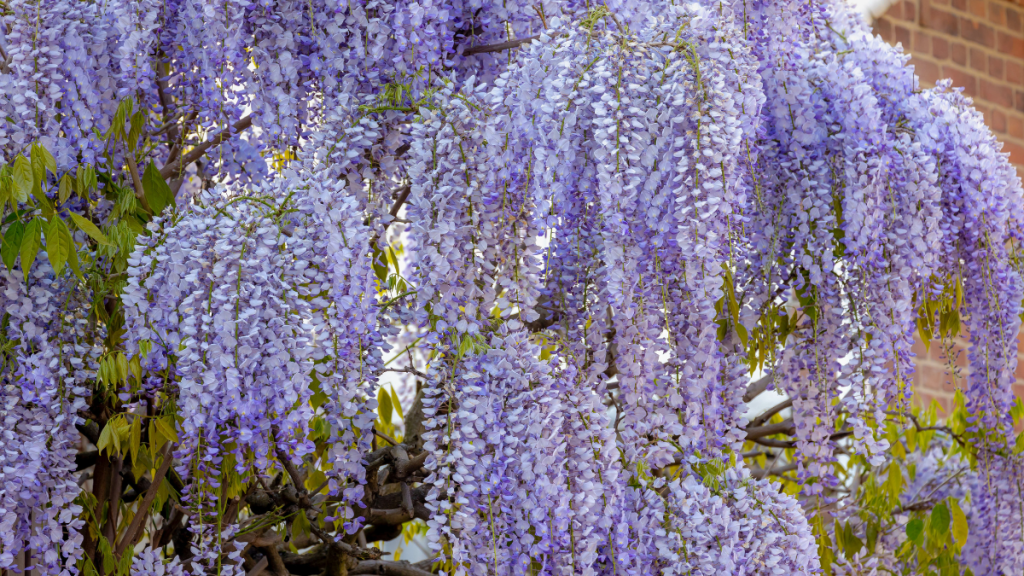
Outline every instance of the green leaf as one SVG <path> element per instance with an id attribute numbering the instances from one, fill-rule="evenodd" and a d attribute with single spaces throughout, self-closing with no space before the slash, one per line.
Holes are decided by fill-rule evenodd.
<path id="1" fill-rule="evenodd" d="M 172 416 L 164 416 L 155 420 L 155 425 L 157 429 L 163 437 L 173 442 L 178 442 L 178 436 L 176 432 Z"/>
<path id="2" fill-rule="evenodd" d="M 16 201 L 20 203 L 26 203 L 34 185 L 34 181 L 31 163 L 23 156 L 20 155 L 15 158 L 13 165 L 13 174 L 14 196 Z"/>
<path id="3" fill-rule="evenodd" d="M 1024 402 L 1019 398 L 1017 398 L 1012 408 L 1011 409 L 1010 414 L 1016 424 L 1020 420 L 1024 417 Z"/>
<path id="4" fill-rule="evenodd" d="M 80 264 L 75 246 L 72 243 L 72 247 L 69 253 L 68 264 L 76 276 L 83 282 L 85 282 L 85 279 L 82 273 L 80 268 Z"/>
<path id="5" fill-rule="evenodd" d="M 38 162 L 44 170 L 48 170 L 52 173 L 56 174 L 57 170 L 56 162 L 54 156 L 42 145 L 37 143 L 32 145 L 31 150 L 32 159 L 34 164 Z M 40 173 L 40 181 L 45 176 L 45 172 Z"/>
<path id="6" fill-rule="evenodd" d="M 389 262 L 389 266 L 394 268 L 395 275 L 400 274 L 400 267 L 397 254 L 394 248 L 388 245 L 387 250 L 387 254 Z"/>
<path id="7" fill-rule="evenodd" d="M 117 432 L 115 423 L 112 418 L 104 428 L 101 433 L 97 443 L 97 448 L 101 454 L 105 452 L 112 455 L 120 453 L 120 440 Z"/>
<path id="8" fill-rule="evenodd" d="M 160 214 L 167 206 L 174 206 L 175 201 L 174 196 L 170 188 L 154 164 L 151 161 L 147 166 L 142 177 L 142 182 L 146 200 L 153 211 L 154 215 Z"/>
<path id="9" fill-rule="evenodd" d="M 929 316 L 926 320 L 920 313 L 916 320 L 918 331 L 918 336 L 926 348 L 926 352 L 930 352 L 930 341 L 932 338 L 932 333 L 930 327 L 931 323 L 931 319 Z"/>
<path id="10" fill-rule="evenodd" d="M 73 240 L 63 220 L 58 217 L 53 217 L 49 223 L 46 230 L 46 250 L 51 265 L 55 273 L 59 275 L 62 271 L 68 259 L 70 253 L 74 248 Z"/>
<path id="11" fill-rule="evenodd" d="M 84 232 L 95 240 L 100 244 L 109 246 L 112 245 L 108 239 L 94 223 L 84 217 L 72 212 L 70 216 L 75 225 Z"/>
<path id="12" fill-rule="evenodd" d="M 909 521 L 905 528 L 907 537 L 910 541 L 919 542 L 919 539 L 923 532 L 924 528 L 924 522 L 920 519 L 916 518 Z"/>
<path id="13" fill-rule="evenodd" d="M 128 365 L 132 375 L 135 377 L 136 381 L 141 381 L 142 371 L 140 358 L 137 354 L 129 360 Z"/>
<path id="14" fill-rule="evenodd" d="M 132 465 L 132 475 L 137 479 L 141 478 L 150 470 L 154 467 L 152 456 L 146 445 L 141 445 L 138 452 L 137 457 L 133 452 Z"/>
<path id="15" fill-rule="evenodd" d="M 949 531 L 950 519 L 950 513 L 948 507 L 944 502 L 940 502 L 933 509 L 931 513 L 929 527 L 933 534 L 938 535 L 944 535 Z"/>
<path id="16" fill-rule="evenodd" d="M 393 387 L 390 389 L 390 393 L 393 406 L 397 413 L 400 419 L 404 420 L 404 413 L 399 399 Z"/>
<path id="17" fill-rule="evenodd" d="M 15 220 L 8 228 L 4 234 L 2 244 L 0 244 L 0 258 L 9 271 L 13 272 L 16 259 L 21 246 L 25 228 L 24 224 L 19 220 Z"/>
<path id="18" fill-rule="evenodd" d="M 126 355 L 122 352 L 118 351 L 115 356 L 115 361 L 118 374 L 118 382 L 126 382 L 130 372 L 129 364 Z"/>
<path id="19" fill-rule="evenodd" d="M 109 129 L 107 133 L 106 138 L 112 141 L 119 139 L 124 139 L 126 135 L 124 131 L 125 123 L 128 121 L 133 109 L 133 102 L 131 98 L 126 98 L 120 102 L 113 118 Z"/>
<path id="20" fill-rule="evenodd" d="M 117 563 L 116 576 L 128 576 L 135 556 L 134 554 L 123 553 L 116 561 Z"/>
<path id="21" fill-rule="evenodd" d="M 326 403 L 329 398 L 323 391 L 321 385 L 321 383 L 315 369 L 312 374 L 312 381 L 310 387 L 310 389 L 314 392 L 310 398 L 310 403 L 313 408 L 318 408 Z"/>
<path id="22" fill-rule="evenodd" d="M 32 265 L 41 247 L 41 238 L 43 223 L 41 219 L 36 217 L 26 225 L 20 249 L 21 263 L 22 270 L 26 281 L 27 281 Z"/>
<path id="23" fill-rule="evenodd" d="M 136 234 L 141 235 L 145 234 L 146 230 L 143 222 L 138 219 L 135 215 L 128 215 L 120 222 L 123 224 L 130 230 Z"/>
<path id="24" fill-rule="evenodd" d="M 471 335 L 466 334 L 461 336 L 460 342 L 457 351 L 458 358 L 462 358 L 473 349 L 473 344 Z"/>
<path id="25" fill-rule="evenodd" d="M 97 185 L 97 176 L 95 172 L 95 169 L 90 166 L 79 166 L 76 172 L 76 188 L 79 194 L 83 198 L 87 196 L 87 191 Z"/>
<path id="26" fill-rule="evenodd" d="M 955 499 L 950 498 L 949 501 L 952 519 L 952 535 L 961 549 L 966 542 L 969 530 L 966 515 L 959 506 Z"/>
<path id="27" fill-rule="evenodd" d="M 136 149 L 139 137 L 141 136 L 146 120 L 146 116 L 143 111 L 140 110 L 131 117 L 129 133 L 127 139 L 127 143 L 132 151 Z"/>
<path id="28" fill-rule="evenodd" d="M 903 475 L 899 465 L 895 460 L 889 465 L 888 475 L 885 486 L 889 497 L 889 501 L 894 503 L 899 501 L 899 496 L 901 495 L 904 481 Z"/>
<path id="29" fill-rule="evenodd" d="M 150 449 L 155 453 L 161 449 L 166 440 L 166 438 L 161 435 L 157 426 L 157 418 L 153 418 L 149 420 L 148 431 L 148 441 Z"/>
<path id="30" fill-rule="evenodd" d="M 291 528 L 291 538 L 294 539 L 301 535 L 307 535 L 311 534 L 311 526 L 305 510 L 300 510 L 294 517 Z"/>
<path id="31" fill-rule="evenodd" d="M 386 282 L 388 273 L 388 267 L 387 258 L 384 252 L 374 245 L 373 250 L 373 257 L 372 264 L 376 277 L 382 282 Z"/>
<path id="32" fill-rule="evenodd" d="M 98 539 L 98 548 L 101 557 L 103 570 L 104 573 L 109 574 L 115 570 L 116 565 L 111 547 L 111 544 L 105 536 Z M 132 556 L 127 554 L 124 556 Z"/>
<path id="33" fill-rule="evenodd" d="M 378 413 L 381 421 L 387 424 L 390 424 L 393 410 L 391 399 L 385 388 L 381 387 L 378 392 Z"/>
<path id="34" fill-rule="evenodd" d="M 848 520 L 842 528 L 842 544 L 845 555 L 851 558 L 855 556 L 863 547 L 863 542 L 854 534 L 853 529 Z M 838 521 L 835 522 L 838 529 Z"/>
<path id="35" fill-rule="evenodd" d="M 17 204 L 14 200 L 13 195 L 13 184 L 11 176 L 11 170 L 9 166 L 0 167 L 0 210 L 4 207 L 5 204 L 10 203 L 12 206 L 12 210 L 17 210 Z"/>
<path id="36" fill-rule="evenodd" d="M 67 202 L 71 195 L 74 187 L 74 182 L 70 175 L 66 173 L 60 180 L 58 190 L 58 198 L 61 203 Z"/>
<path id="37" fill-rule="evenodd" d="M 133 467 L 138 457 L 141 444 L 141 434 L 142 430 L 141 421 L 141 417 L 136 416 L 132 422 L 129 436 L 130 440 L 129 446 L 130 450 Z"/>
<path id="38" fill-rule="evenodd" d="M 31 145 L 30 154 L 30 161 L 33 177 L 36 184 L 43 182 L 45 178 L 46 168 L 45 162 L 40 152 L 38 142 Z"/>
<path id="39" fill-rule="evenodd" d="M 38 184 L 33 186 L 31 193 L 36 200 L 39 207 L 44 217 L 48 219 L 52 217 L 56 213 L 53 205 L 51 201 L 43 192 Z"/>
<path id="40" fill-rule="evenodd" d="M 304 485 L 308 492 L 315 490 L 328 480 L 324 472 L 315 468 L 305 480 Z"/>

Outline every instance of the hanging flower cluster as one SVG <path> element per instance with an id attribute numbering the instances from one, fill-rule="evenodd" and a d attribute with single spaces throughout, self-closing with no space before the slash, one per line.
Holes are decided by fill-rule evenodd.
<path id="1" fill-rule="evenodd" d="M 81 506 L 75 502 L 81 488 L 73 476 L 79 436 L 75 426 L 81 422 L 78 412 L 85 407 L 90 391 L 82 384 L 95 377 L 100 350 L 90 344 L 90 325 L 76 312 L 83 302 L 73 283 L 55 274 L 48 262 L 36 262 L 26 278 L 6 272 L 0 273 L 0 303 L 4 312 L 0 341 L 0 482 L 4 486 L 0 499 L 0 567 L 12 570 L 17 564 L 17 555 L 23 552 L 31 554 L 38 569 L 47 574 L 59 574 L 71 571 L 82 554 Z"/>

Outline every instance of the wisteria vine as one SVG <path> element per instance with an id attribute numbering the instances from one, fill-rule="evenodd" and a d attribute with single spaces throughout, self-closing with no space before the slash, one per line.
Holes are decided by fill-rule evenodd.
<path id="1" fill-rule="evenodd" d="M 493 575 L 932 574 L 1017 575 L 1024 569 L 1024 438 L 1015 433 L 1024 409 L 1012 396 L 1024 283 L 1018 251 L 1024 238 L 1024 197 L 1016 171 L 965 95 L 947 82 L 922 88 L 904 54 L 875 37 L 841 0 L 453 0 L 449 1 L 195 0 L 9 0 L 0 10 L 0 257 L 0 572 L 64 575 L 308 574 Z M 943 416 L 913 403 L 914 341 L 945 349 L 958 390 L 954 412 Z M 426 559 L 410 563 L 374 544 L 421 541 Z M 962 341 L 968 346 L 962 371 L 954 354 Z"/>

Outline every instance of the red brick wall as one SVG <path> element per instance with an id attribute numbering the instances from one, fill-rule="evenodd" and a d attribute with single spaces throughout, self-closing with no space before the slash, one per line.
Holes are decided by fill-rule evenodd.
<path id="1" fill-rule="evenodd" d="M 898 0 L 873 23 L 875 32 L 892 44 L 901 44 L 908 53 L 924 87 L 930 86 L 942 78 L 952 78 L 954 86 L 962 86 L 975 102 L 1020 173 L 1024 176 L 1024 0 Z M 962 342 L 952 353 L 953 360 L 948 359 L 939 342 L 933 342 L 928 350 L 919 341 L 914 348 L 917 358 L 914 385 L 920 401 L 927 402 L 934 398 L 948 411 L 956 386 L 962 384 L 963 378 L 952 366 L 965 370 L 967 353 Z M 1024 345 L 1018 346 L 1017 396 L 1024 396 Z"/>
<path id="2" fill-rule="evenodd" d="M 998 136 L 1020 173 L 1024 167 L 1024 8 L 1019 3 L 1002 0 L 900 0 L 874 22 L 874 31 L 892 44 L 900 43 L 910 56 L 923 86 L 931 86 L 940 78 L 952 78 L 954 86 L 964 86 L 965 93 L 973 97 L 977 108 L 983 113 L 988 124 Z"/>
<path id="3" fill-rule="evenodd" d="M 933 341 L 927 349 L 920 341 L 916 341 L 912 350 L 916 355 L 916 371 L 914 375 L 913 383 L 916 394 L 915 400 L 925 406 L 935 399 L 948 414 L 952 404 L 953 395 L 956 389 L 963 386 L 968 362 L 967 343 L 959 338 L 957 344 L 949 357 L 940 342 Z M 1024 344 L 1018 343 L 1018 363 L 1015 376 L 1017 381 L 1014 390 L 1018 397 L 1024 398 Z"/>

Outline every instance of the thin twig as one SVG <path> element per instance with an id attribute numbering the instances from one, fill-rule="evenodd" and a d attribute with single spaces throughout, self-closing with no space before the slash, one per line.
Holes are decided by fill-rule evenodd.
<path id="1" fill-rule="evenodd" d="M 406 373 L 415 375 L 421 378 L 426 379 L 427 375 L 413 368 L 386 368 L 382 370 L 383 372 Z"/>
<path id="2" fill-rule="evenodd" d="M 210 149 L 220 144 L 229 138 L 239 133 L 252 126 L 252 115 L 247 115 L 233 124 L 230 128 L 223 130 L 213 138 L 196 146 L 186 154 L 164 166 L 160 171 L 161 174 L 166 180 L 172 176 L 176 176 L 190 164 L 198 160 Z"/>
<path id="3" fill-rule="evenodd" d="M 750 427 L 746 429 L 746 439 L 751 440 L 775 434 L 792 434 L 795 429 L 795 425 L 792 418 L 790 418 L 778 423 L 754 427 Z"/>
<path id="4" fill-rule="evenodd" d="M 253 568 L 246 572 L 246 576 L 257 576 L 267 567 L 269 562 L 266 556 L 260 559 Z"/>
<path id="5" fill-rule="evenodd" d="M 275 442 L 275 454 L 294 484 L 296 490 L 304 490 L 304 480 L 303 476 L 299 470 L 295 468 L 287 454 Z M 279 431 L 276 425 L 272 427 L 272 432 L 275 438 L 279 435 Z"/>
<path id="6" fill-rule="evenodd" d="M 349 570 L 348 574 L 353 576 L 375 574 L 389 576 L 433 576 L 432 572 L 427 572 L 408 563 L 378 560 L 369 560 L 359 562 L 354 568 Z"/>
<path id="7" fill-rule="evenodd" d="M 139 173 L 138 167 L 134 157 L 134 153 L 126 148 L 125 154 L 132 180 L 136 196 L 146 211 L 152 213 L 152 210 L 148 204 L 145 195 L 145 191 Z"/>
<path id="8" fill-rule="evenodd" d="M 464 57 L 477 54 L 500 52 L 518 48 L 539 38 L 540 34 L 531 36 L 505 42 L 493 44 L 476 46 L 466 48 L 463 52 Z"/>
<path id="9" fill-rule="evenodd" d="M 370 246 L 376 246 L 382 235 L 394 221 L 404 204 L 406 203 L 411 192 L 411 185 L 406 185 L 397 191 L 398 195 L 389 212 L 392 219 L 382 225 L 381 232 L 374 235 L 370 242 Z"/>
<path id="10" fill-rule="evenodd" d="M 374 428 L 373 433 L 389 443 L 393 446 L 398 446 L 399 444 L 398 442 L 389 436 L 381 432 Z"/>
<path id="11" fill-rule="evenodd" d="M 749 402 L 751 401 L 765 391 L 773 382 L 773 375 L 770 373 L 757 380 L 750 383 L 743 397 L 743 402 Z"/>
<path id="12" fill-rule="evenodd" d="M 162 450 L 163 460 L 160 467 L 155 474 L 143 500 L 140 504 L 137 512 L 118 545 L 115 552 L 115 557 L 120 558 L 126 549 L 132 546 L 140 535 L 144 523 L 148 515 L 149 509 L 156 497 L 160 486 L 169 469 L 173 459 L 170 452 L 172 445 L 169 441 Z"/>
<path id="13" fill-rule="evenodd" d="M 791 407 L 793 403 L 792 399 L 787 399 L 774 406 L 765 412 L 751 420 L 748 425 L 750 427 L 756 427 L 761 425 L 771 419 L 776 414 L 787 408 Z"/>

